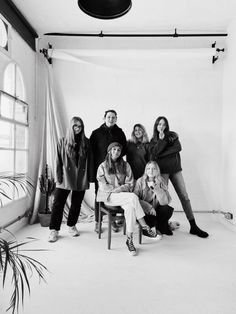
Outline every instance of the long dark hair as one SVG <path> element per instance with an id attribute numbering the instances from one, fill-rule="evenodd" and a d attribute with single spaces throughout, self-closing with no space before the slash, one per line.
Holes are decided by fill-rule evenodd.
<path id="1" fill-rule="evenodd" d="M 118 173 L 122 174 L 126 174 L 126 163 L 120 154 L 116 161 L 113 161 L 111 157 L 111 151 L 109 151 L 106 156 L 105 161 L 105 167 L 107 168 L 108 174 L 114 174 Z"/>
<path id="2" fill-rule="evenodd" d="M 160 120 L 164 120 L 164 121 L 166 125 L 166 127 L 164 131 L 165 134 L 169 132 L 169 124 L 167 118 L 163 116 L 159 116 L 156 120 L 153 128 L 153 135 L 152 140 L 157 141 L 159 138 L 159 133 L 157 129 L 157 125 L 159 124 Z"/>
<path id="3" fill-rule="evenodd" d="M 81 130 L 78 137 L 79 139 L 79 147 L 78 152 L 79 156 L 85 156 L 87 148 L 87 140 L 84 131 L 84 125 L 83 120 L 79 117 L 74 116 L 70 121 L 69 125 L 65 139 L 65 143 L 66 151 L 69 157 L 74 158 L 75 158 L 75 146 L 76 148 L 75 136 L 73 128 L 73 127 L 78 121 L 81 125 Z"/>

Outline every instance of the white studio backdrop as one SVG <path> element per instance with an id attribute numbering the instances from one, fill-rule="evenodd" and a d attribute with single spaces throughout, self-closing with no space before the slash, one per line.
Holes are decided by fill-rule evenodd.
<path id="1" fill-rule="evenodd" d="M 194 53 L 182 55 L 172 51 L 166 59 L 152 53 L 139 56 L 140 52 L 125 55 L 124 50 L 121 55 L 114 52 L 105 56 L 94 51 L 91 55 L 86 56 L 84 51 L 83 56 L 76 50 L 53 51 L 52 55 L 54 84 L 58 109 L 66 125 L 72 116 L 76 115 L 81 117 L 85 124 L 85 131 L 88 138 L 92 131 L 103 123 L 104 110 L 115 109 L 118 113 L 118 123 L 129 139 L 134 123 L 142 123 L 146 128 L 151 139 L 154 120 L 161 114 L 168 118 L 171 130 L 176 131 L 179 135 L 183 150 L 181 154 L 182 160 L 183 172 L 191 202 L 194 210 L 221 210 L 221 201 L 220 197 L 221 181 L 216 179 L 221 165 L 221 125 L 222 103 L 222 63 L 212 64 L 212 49 L 199 54 Z M 170 187 L 174 207 L 180 211 L 181 206 L 172 188 Z M 86 195 L 86 201 L 93 206 L 94 197 L 92 185 L 90 190 Z"/>

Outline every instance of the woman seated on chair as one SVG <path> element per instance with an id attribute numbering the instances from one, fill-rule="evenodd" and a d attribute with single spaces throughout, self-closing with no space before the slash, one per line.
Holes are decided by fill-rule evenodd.
<path id="1" fill-rule="evenodd" d="M 168 205 L 170 203 L 171 199 L 164 180 L 161 176 L 160 171 L 158 164 L 154 161 L 149 161 L 146 165 L 144 173 L 142 177 L 137 180 L 135 185 L 134 192 L 140 199 L 140 203 L 145 213 L 145 220 L 147 224 L 151 227 L 155 226 L 158 234 L 158 230 L 161 234 L 174 235 L 169 225 L 168 221 L 172 215 L 173 211 L 172 207 Z"/>
<path id="2" fill-rule="evenodd" d="M 122 145 L 117 142 L 113 142 L 108 146 L 107 155 L 104 162 L 98 167 L 97 178 L 99 187 L 97 195 L 97 201 L 102 202 L 106 205 L 113 206 L 121 206 L 124 210 L 124 214 L 126 222 L 127 232 L 127 239 L 126 244 L 130 253 L 135 256 L 136 252 L 136 249 L 133 243 L 133 233 L 137 219 L 147 237 L 156 237 L 156 235 L 147 224 L 144 219 L 145 214 L 140 204 L 138 197 L 132 192 L 134 184 L 133 176 L 130 165 L 121 157 Z"/>

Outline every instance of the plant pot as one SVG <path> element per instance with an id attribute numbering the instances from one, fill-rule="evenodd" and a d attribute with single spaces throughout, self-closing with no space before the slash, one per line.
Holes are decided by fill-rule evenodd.
<path id="1" fill-rule="evenodd" d="M 49 227 L 51 218 L 51 213 L 44 213 L 40 212 L 42 213 L 39 212 L 38 215 L 40 223 L 42 227 Z"/>

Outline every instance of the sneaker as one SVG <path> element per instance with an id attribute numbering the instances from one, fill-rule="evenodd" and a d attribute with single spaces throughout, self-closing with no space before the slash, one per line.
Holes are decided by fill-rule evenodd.
<path id="1" fill-rule="evenodd" d="M 142 231 L 143 235 L 151 238 L 155 238 L 157 236 L 157 232 L 153 231 L 150 227 L 146 226 L 144 226 L 143 228 L 142 226 Z"/>
<path id="2" fill-rule="evenodd" d="M 99 223 L 97 222 L 96 221 L 94 231 L 97 233 L 99 233 Z M 101 227 L 101 233 L 103 233 L 103 229 Z"/>
<path id="3" fill-rule="evenodd" d="M 56 230 L 51 230 L 48 240 L 50 242 L 56 242 L 58 239 L 58 231 Z"/>
<path id="4" fill-rule="evenodd" d="M 155 240 L 159 241 L 159 239 L 160 241 L 163 237 L 162 233 L 158 230 L 156 230 L 156 235 Z"/>
<path id="5" fill-rule="evenodd" d="M 79 231 L 77 230 L 76 226 L 72 226 L 70 227 L 69 225 L 68 230 L 69 234 L 73 237 L 76 237 L 80 235 Z"/>
<path id="6" fill-rule="evenodd" d="M 137 253 L 137 251 L 133 243 L 133 242 L 132 238 L 127 238 L 126 244 L 128 248 L 129 253 L 133 256 L 135 256 Z"/>
<path id="7" fill-rule="evenodd" d="M 115 221 L 111 223 L 113 224 L 111 226 L 113 231 L 115 232 L 119 232 L 119 227 Z"/>

